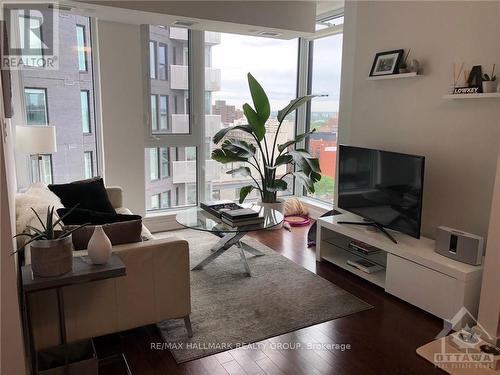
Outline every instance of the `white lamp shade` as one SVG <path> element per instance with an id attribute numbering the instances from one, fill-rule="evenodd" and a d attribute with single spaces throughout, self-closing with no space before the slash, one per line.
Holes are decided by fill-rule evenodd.
<path id="1" fill-rule="evenodd" d="M 32 154 L 38 154 L 53 153 L 57 151 L 56 138 L 56 131 L 54 126 L 16 126 L 16 150 L 22 152 Z"/>

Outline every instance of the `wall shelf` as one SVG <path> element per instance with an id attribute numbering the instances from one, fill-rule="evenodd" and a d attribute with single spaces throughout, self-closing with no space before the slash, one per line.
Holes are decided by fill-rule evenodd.
<path id="1" fill-rule="evenodd" d="M 500 98 L 500 93 L 480 93 L 476 94 L 449 94 L 443 95 L 443 99 L 467 99 L 496 98 Z"/>
<path id="2" fill-rule="evenodd" d="M 367 77 L 367 80 L 381 80 L 394 79 L 409 78 L 422 76 L 414 72 L 410 73 L 392 74 L 388 75 L 376 76 L 371 76 Z"/>

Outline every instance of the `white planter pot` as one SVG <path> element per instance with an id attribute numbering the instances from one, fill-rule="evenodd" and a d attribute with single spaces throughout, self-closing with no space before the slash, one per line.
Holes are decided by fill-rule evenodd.
<path id="1" fill-rule="evenodd" d="M 482 83 L 483 93 L 492 93 L 496 92 L 497 84 L 497 82 L 495 81 L 483 81 Z"/>
<path id="2" fill-rule="evenodd" d="M 282 199 L 278 199 L 276 203 L 266 203 L 259 201 L 258 204 L 266 210 L 267 209 L 273 209 L 278 211 L 284 215 L 284 211 L 285 203 Z M 280 224 L 275 226 L 271 228 L 268 229 L 273 230 L 281 229 L 283 225 L 283 223 Z"/>
<path id="3" fill-rule="evenodd" d="M 87 249 L 88 255 L 91 260 L 93 264 L 104 264 L 108 262 L 111 256 L 112 249 L 112 245 L 109 239 L 104 231 L 102 226 L 96 226 L 93 235 L 89 241 Z"/>

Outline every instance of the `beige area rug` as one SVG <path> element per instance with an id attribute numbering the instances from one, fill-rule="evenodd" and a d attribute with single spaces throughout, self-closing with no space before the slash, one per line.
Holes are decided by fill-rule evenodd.
<path id="1" fill-rule="evenodd" d="M 162 322 L 158 326 L 177 363 L 182 363 L 255 342 L 372 308 L 373 307 L 337 286 L 287 259 L 266 246 L 249 237 L 244 237 L 242 241 L 263 252 L 265 256 L 256 257 L 247 253 L 248 261 L 253 277 L 247 277 L 240 259 L 239 250 L 234 246 L 202 270 L 191 271 L 192 312 L 191 317 L 194 335 L 191 339 L 188 338 L 182 319 Z M 219 238 L 209 233 L 187 229 L 179 231 L 167 232 L 154 236 L 162 238 L 174 235 L 186 239 L 190 245 L 190 261 L 192 267 L 210 254 L 210 249 Z"/>

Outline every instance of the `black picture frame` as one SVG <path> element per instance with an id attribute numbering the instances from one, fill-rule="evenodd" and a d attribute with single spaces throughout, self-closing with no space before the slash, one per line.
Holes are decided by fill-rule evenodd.
<path id="1" fill-rule="evenodd" d="M 394 50 L 376 53 L 369 75 L 371 77 L 390 75 L 394 74 L 398 74 L 399 70 L 399 66 L 403 57 L 404 53 L 403 49 Z M 384 57 L 388 60 L 385 64 L 390 61 L 390 66 L 381 66 L 387 68 L 382 70 L 379 69 Z M 388 59 L 391 58 L 391 60 Z"/>

